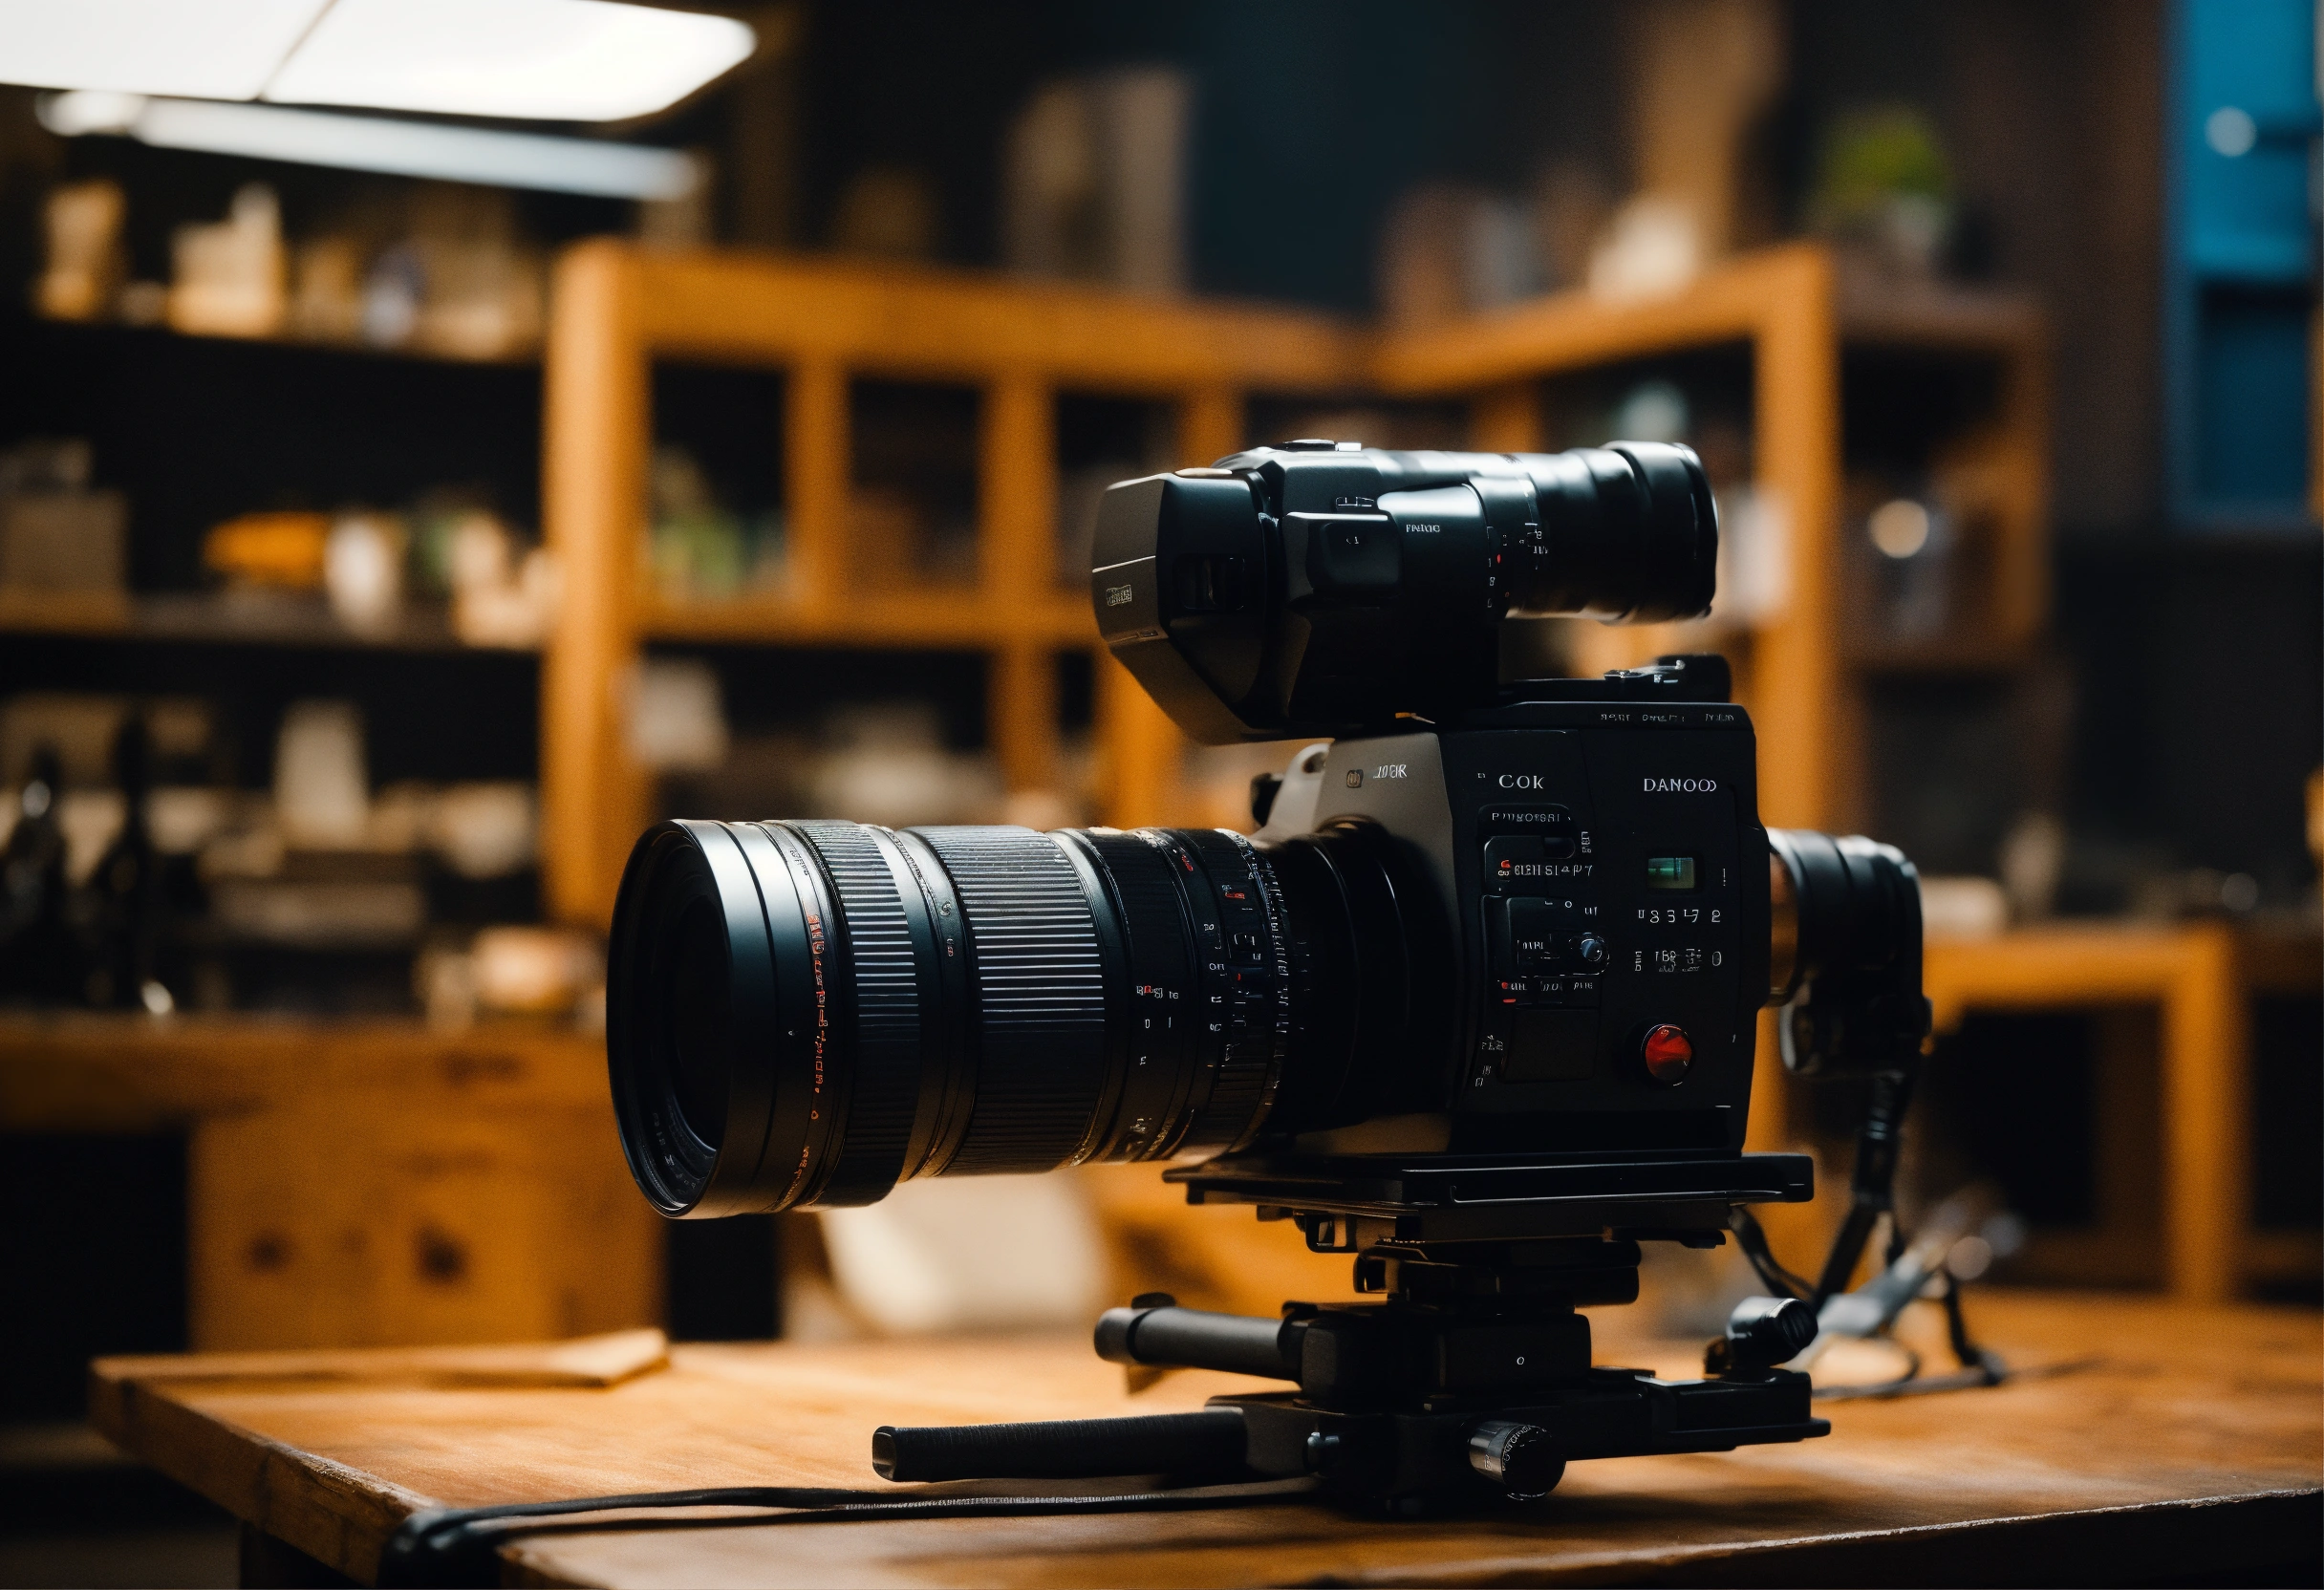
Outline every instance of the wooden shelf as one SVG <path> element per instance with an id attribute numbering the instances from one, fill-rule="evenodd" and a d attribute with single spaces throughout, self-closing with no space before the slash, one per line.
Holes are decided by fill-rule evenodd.
<path id="1" fill-rule="evenodd" d="M 279 334 L 249 336 L 186 332 L 165 325 L 140 326 L 118 321 L 78 321 L 29 314 L 19 324 L 59 331 L 65 334 L 223 348 L 248 347 L 374 362 L 401 361 L 454 367 L 502 368 L 537 367 L 543 362 L 540 345 L 494 355 L 473 355 L 417 346 L 384 347 L 358 342 L 322 341 Z"/>
<path id="2" fill-rule="evenodd" d="M 248 600 L 204 593 L 61 593 L 0 591 L 0 634 L 45 635 L 142 642 L 420 652 L 473 652 L 482 655 L 530 655 L 536 647 L 474 646 L 459 638 L 441 607 L 408 608 L 393 627 L 379 632 L 356 631 L 340 622 L 320 599 L 262 597 Z"/>
<path id="3" fill-rule="evenodd" d="M 1030 643 L 1085 649 L 1099 644 L 1095 624 L 1086 603 L 1062 594 L 1054 601 L 1011 605 L 965 586 L 956 592 L 930 588 L 886 596 L 851 596 L 817 606 L 781 597 L 742 598 L 717 602 L 677 603 L 656 600 L 644 605 L 639 623 L 641 634 L 654 640 L 740 644 L 888 648 L 915 650 L 985 649 Z"/>

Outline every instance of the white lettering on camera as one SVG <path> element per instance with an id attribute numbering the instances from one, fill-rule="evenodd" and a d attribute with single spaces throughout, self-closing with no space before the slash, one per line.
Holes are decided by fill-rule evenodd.
<path id="1" fill-rule="evenodd" d="M 1105 594 L 1106 604 L 1109 607 L 1117 607 L 1130 604 L 1133 599 L 1133 589 L 1130 584 L 1107 588 Z"/>
<path id="2" fill-rule="evenodd" d="M 1643 780 L 1643 790 L 1646 793 L 1715 793 L 1719 785 L 1714 778 L 1661 778 L 1647 777 Z"/>
<path id="3" fill-rule="evenodd" d="M 1519 789 L 1538 790 L 1544 787 L 1542 775 L 1502 774 L 1497 779 L 1498 787 L 1506 789 Z"/>
<path id="4" fill-rule="evenodd" d="M 1397 763 L 1395 764 L 1382 764 L 1376 768 L 1371 775 L 1374 780 L 1394 779 L 1405 779 L 1408 775 L 1408 764 Z"/>

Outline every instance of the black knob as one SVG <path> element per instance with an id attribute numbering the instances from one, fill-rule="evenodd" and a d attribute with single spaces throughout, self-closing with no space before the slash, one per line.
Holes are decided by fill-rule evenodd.
<path id="1" fill-rule="evenodd" d="M 1517 1499 L 1532 1499 L 1547 1494 L 1560 1482 L 1566 1464 L 1560 1447 L 1550 1432 L 1537 1426 L 1510 1421 L 1486 1421 L 1474 1428 L 1468 1440 L 1471 1468 Z"/>
<path id="2" fill-rule="evenodd" d="M 1756 1296 L 1744 1299 L 1732 1311 L 1726 1328 L 1727 1364 L 1732 1368 L 1746 1370 L 1767 1369 L 1797 1356 L 1813 1342 L 1818 1330 L 1817 1312 L 1801 1300 Z"/>
<path id="3" fill-rule="evenodd" d="M 1607 945 L 1602 937 L 1594 935 L 1584 935 L 1578 944 L 1578 954 L 1584 963 L 1593 967 L 1603 966 L 1608 958 Z"/>

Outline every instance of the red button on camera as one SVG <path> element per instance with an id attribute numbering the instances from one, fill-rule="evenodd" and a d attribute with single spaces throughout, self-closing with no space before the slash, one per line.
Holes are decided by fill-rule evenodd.
<path id="1" fill-rule="evenodd" d="M 1647 1072 L 1655 1083 L 1669 1085 L 1681 1083 L 1690 1068 L 1694 1056 L 1692 1042 L 1683 1029 L 1675 1025 L 1665 1023 L 1650 1028 L 1643 1039 L 1641 1053 Z"/>

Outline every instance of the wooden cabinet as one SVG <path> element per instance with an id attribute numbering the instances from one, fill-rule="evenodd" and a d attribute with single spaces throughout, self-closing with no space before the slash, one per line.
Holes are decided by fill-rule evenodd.
<path id="1" fill-rule="evenodd" d="M 632 1189 L 610 1118 L 601 1042 L 578 1031 L 507 1023 L 440 1035 L 412 1023 L 62 1015 L 0 1022 L 0 1131 L 70 1133 L 183 1131 L 187 1136 L 188 1338 L 200 1350 L 533 1340 L 655 1323 L 661 1314 L 661 1222 Z"/>

